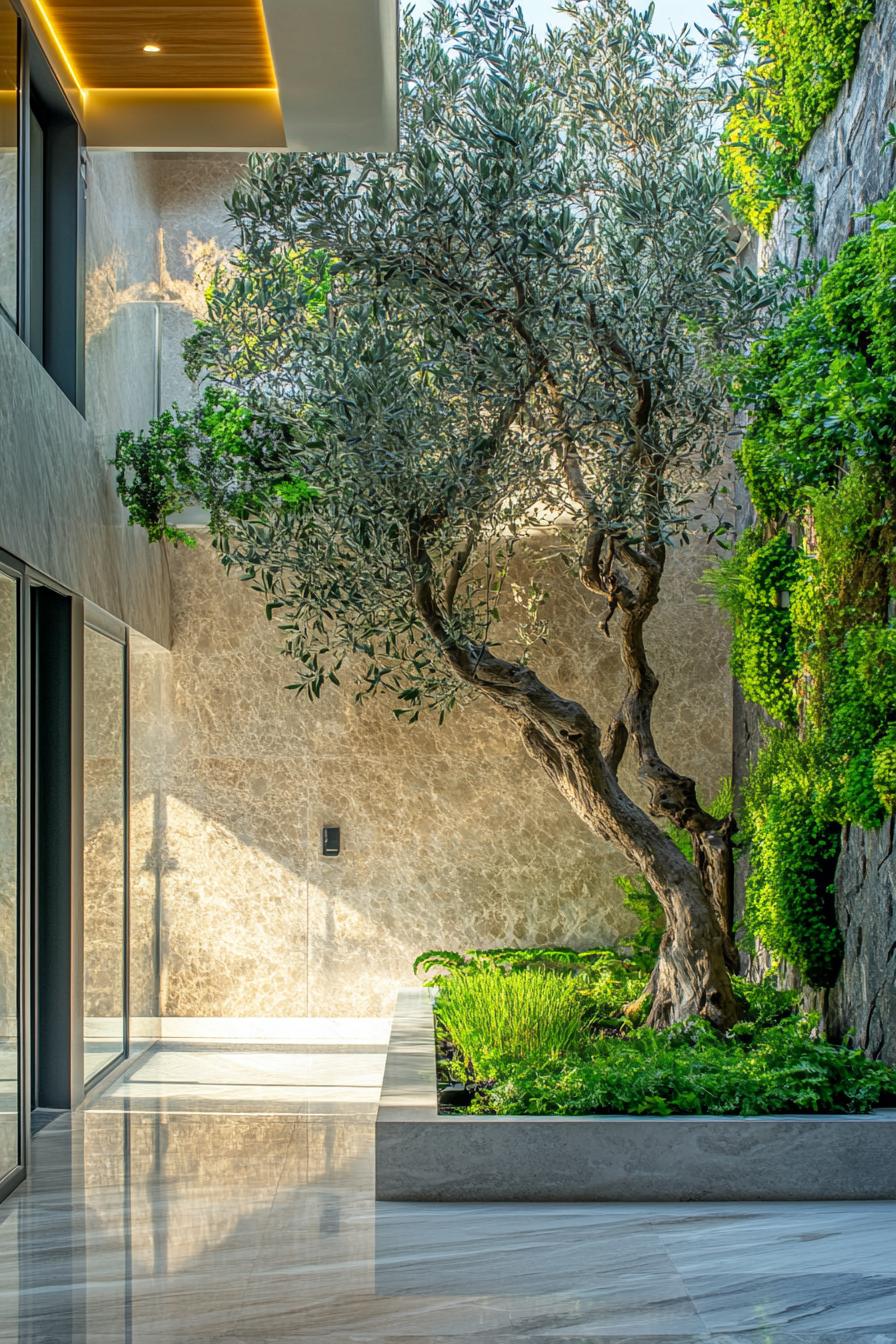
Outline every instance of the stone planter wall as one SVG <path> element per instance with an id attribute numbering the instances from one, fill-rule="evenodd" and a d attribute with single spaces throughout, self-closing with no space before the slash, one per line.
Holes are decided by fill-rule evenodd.
<path id="1" fill-rule="evenodd" d="M 880 1111 L 868 1116 L 691 1117 L 683 1116 L 490 1117 L 438 1114 L 434 1028 L 429 992 L 408 990 L 399 992 L 376 1124 L 376 1195 L 378 1200 L 477 1202 L 518 1201 L 635 1202 L 896 1199 L 896 1111 Z"/>

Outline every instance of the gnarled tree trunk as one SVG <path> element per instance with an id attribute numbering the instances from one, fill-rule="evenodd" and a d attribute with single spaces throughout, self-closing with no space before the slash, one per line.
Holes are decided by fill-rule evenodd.
<path id="1" fill-rule="evenodd" d="M 600 750 L 598 733 L 566 744 L 566 751 L 558 751 L 550 736 L 527 724 L 523 729 L 523 739 L 530 754 L 538 761 L 593 831 L 616 844 L 656 891 L 664 912 L 666 928 L 648 988 L 651 1000 L 648 1023 L 659 1028 L 698 1014 L 724 1030 L 736 1020 L 737 1010 L 729 976 L 730 956 L 728 930 L 719 917 L 719 894 L 707 886 L 697 866 L 688 862 L 671 839 L 621 791 L 612 774 L 607 778 L 605 760 Z"/>
<path id="2" fill-rule="evenodd" d="M 544 684 L 530 667 L 498 657 L 487 646 L 471 644 L 453 635 L 433 591 L 425 545 L 418 535 L 412 558 L 419 571 L 414 593 L 417 608 L 428 630 L 458 677 L 473 686 L 517 726 L 525 746 L 592 831 L 614 844 L 641 872 L 659 896 L 666 918 L 667 927 L 652 984 L 651 1024 L 661 1026 L 699 1014 L 723 1030 L 735 1022 L 737 1011 L 726 962 L 726 938 L 714 901 L 696 866 L 688 861 L 666 832 L 624 792 L 617 779 L 613 734 L 606 751 L 602 747 L 600 730 L 582 705 L 561 696 Z"/>

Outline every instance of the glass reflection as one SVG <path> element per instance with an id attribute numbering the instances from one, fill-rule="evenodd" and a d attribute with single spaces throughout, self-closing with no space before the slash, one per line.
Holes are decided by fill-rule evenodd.
<path id="1" fill-rule="evenodd" d="M 160 920 L 162 839 L 165 829 L 164 747 L 169 652 L 133 631 L 129 637 L 129 671 L 128 682 L 129 710 L 129 817 L 128 836 L 130 852 L 128 930 L 129 956 L 128 1000 L 129 1004 L 129 1050 L 132 1055 L 159 1038 L 159 926 Z"/>
<path id="2" fill-rule="evenodd" d="M 18 1165 L 19 1067 L 18 1040 L 18 678 L 17 582 L 7 575 L 0 573 L 0 1178 Z"/>
<path id="3" fill-rule="evenodd" d="M 126 930 L 125 849 L 125 765 L 124 744 L 125 702 L 125 646 L 88 627 L 84 633 L 84 1082 L 88 1081 L 124 1052 L 125 1043 L 125 988 L 124 955 Z"/>
<path id="4" fill-rule="evenodd" d="M 0 305 L 14 321 L 16 316 L 18 181 L 18 19 L 8 0 L 0 0 Z"/>

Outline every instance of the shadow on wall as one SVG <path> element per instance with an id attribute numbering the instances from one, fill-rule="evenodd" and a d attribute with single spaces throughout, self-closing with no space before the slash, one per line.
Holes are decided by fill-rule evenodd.
<path id="1" fill-rule="evenodd" d="M 186 1017 L 379 1016 L 390 1012 L 396 987 L 412 983 L 412 959 L 428 947 L 565 942 L 581 946 L 610 942 L 632 927 L 614 879 L 624 866 L 616 851 L 593 836 L 525 754 L 514 733 L 478 703 L 459 708 L 441 729 L 433 721 L 409 728 L 396 722 L 387 699 L 357 707 L 349 685 L 312 704 L 284 692 L 291 673 L 257 595 L 225 572 L 207 542 L 192 551 L 171 552 L 174 638 L 170 659 L 169 762 L 165 774 L 165 851 L 161 870 L 163 1015 Z M 696 578 L 706 560 L 684 557 L 676 580 L 681 600 L 654 632 L 661 679 L 659 734 L 710 788 L 729 771 L 729 686 L 724 648 L 711 607 L 700 601 Z M 578 594 L 549 613 L 556 635 L 541 671 L 590 705 L 601 721 L 610 716 L 621 688 L 615 649 L 598 631 L 596 613 Z M 342 826 L 343 850 L 337 859 L 320 855 L 320 830 L 325 823 Z"/>

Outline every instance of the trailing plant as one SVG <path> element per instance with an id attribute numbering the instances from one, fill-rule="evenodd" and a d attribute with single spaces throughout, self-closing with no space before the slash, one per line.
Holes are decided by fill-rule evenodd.
<path id="1" fill-rule="evenodd" d="M 797 705 L 796 684 L 797 662 L 789 606 L 790 592 L 796 580 L 799 562 L 788 533 L 783 530 L 764 542 L 759 529 L 746 530 L 739 540 L 731 558 L 724 560 L 707 576 L 719 599 L 733 617 L 733 637 L 730 657 L 732 670 L 748 699 L 759 705 L 772 717 L 785 722 L 795 722 Z"/>
<path id="2" fill-rule="evenodd" d="M 840 828 L 829 816 L 829 772 L 819 754 L 792 730 L 771 728 L 745 788 L 740 839 L 749 846 L 749 868 L 746 884 L 746 926 L 773 953 L 787 960 L 813 985 L 828 985 L 836 977 L 843 945 L 833 917 L 833 875 L 840 844 Z"/>
<path id="3" fill-rule="evenodd" d="M 754 58 L 731 102 L 720 156 L 733 185 L 732 203 L 737 213 L 762 234 L 767 232 L 778 204 L 790 195 L 809 200 L 798 173 L 798 161 L 818 126 L 836 102 L 842 85 L 852 74 L 863 29 L 874 13 L 874 0 L 725 0 L 715 11 L 725 24 L 716 41 L 729 52 L 747 42 Z"/>
<path id="4" fill-rule="evenodd" d="M 760 520 L 711 579 L 734 627 L 732 665 L 746 696 L 774 719 L 746 787 L 740 838 L 750 847 L 745 924 L 773 953 L 790 961 L 812 984 L 829 985 L 837 974 L 842 944 L 834 923 L 832 880 L 844 822 L 875 828 L 894 805 L 893 745 L 896 728 L 896 626 L 891 615 L 896 579 L 894 443 L 896 439 L 896 193 L 870 211 L 870 229 L 850 239 L 810 295 L 796 299 L 783 326 L 770 332 L 735 366 L 734 393 L 752 415 L 738 458 Z"/>
<path id="5" fill-rule="evenodd" d="M 150 541 L 167 540 L 190 547 L 195 546 L 195 537 L 171 519 L 197 501 L 209 510 L 211 530 L 222 535 L 234 519 L 242 519 L 267 509 L 287 514 L 310 503 L 318 493 L 296 471 L 290 429 L 266 402 L 209 386 L 197 406 L 183 411 L 176 404 L 153 420 L 144 432 L 122 431 L 117 438 L 115 459 L 118 493 L 127 509 L 130 524 L 144 527 Z"/>

